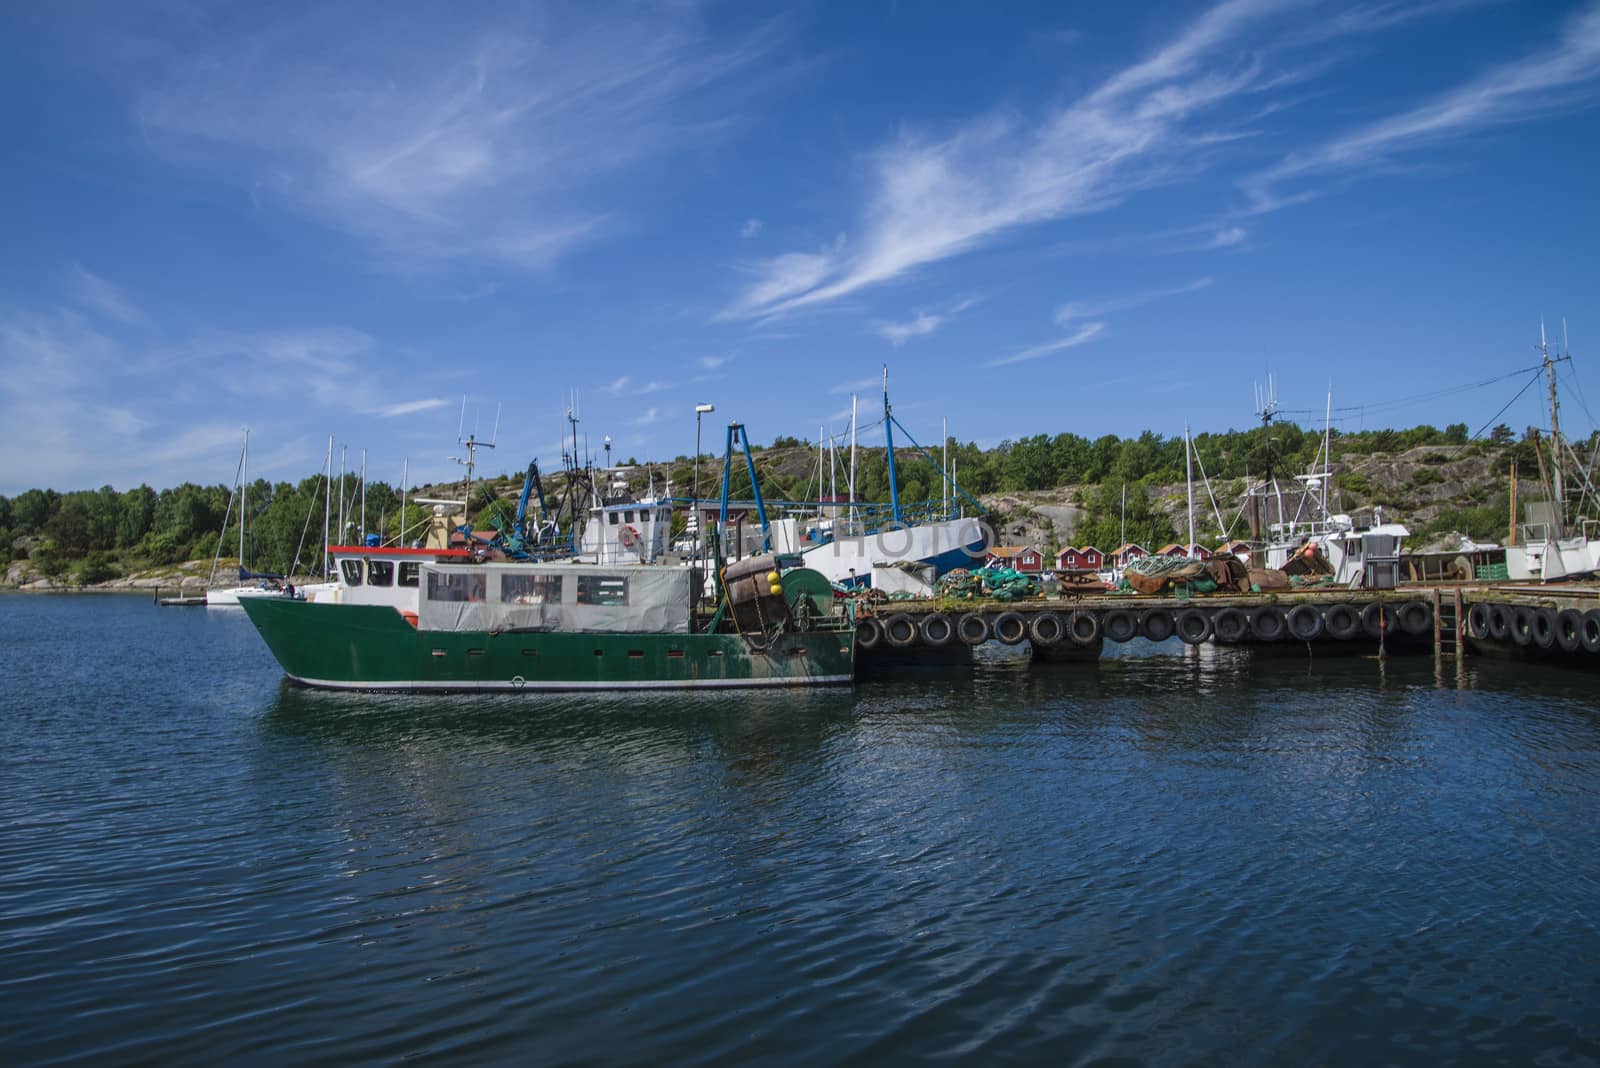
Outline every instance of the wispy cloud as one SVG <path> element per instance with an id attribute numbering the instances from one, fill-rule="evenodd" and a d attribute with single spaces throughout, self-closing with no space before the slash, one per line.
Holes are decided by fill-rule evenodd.
<path id="1" fill-rule="evenodd" d="M 981 246 L 1018 227 L 1104 210 L 1136 190 L 1171 180 L 1194 135 L 1187 123 L 1232 98 L 1277 84 L 1254 59 L 1237 60 L 1241 35 L 1292 4 L 1293 0 L 1226 0 L 1190 23 L 1176 38 L 1147 58 L 1117 73 L 1084 97 L 1030 125 L 1008 113 L 973 119 L 942 138 L 908 130 L 871 156 L 872 188 L 858 229 L 861 238 L 814 250 L 789 252 L 745 268 L 755 278 L 723 313 L 723 318 L 758 318 L 833 301 Z"/>
<path id="2" fill-rule="evenodd" d="M 1105 324 L 1098 322 L 1083 323 L 1074 333 L 1062 338 L 1023 349 L 1015 353 L 989 361 L 985 366 L 993 367 L 1013 364 L 1036 359 L 1090 342 L 1103 332 Z"/>
<path id="3" fill-rule="evenodd" d="M 758 236 L 763 228 L 763 221 L 758 218 L 748 218 L 741 227 L 740 236 L 744 239 L 750 239 Z"/>
<path id="4" fill-rule="evenodd" d="M 639 8 L 625 18 L 573 19 L 553 9 L 464 19 L 418 10 L 401 20 L 360 4 L 313 8 L 309 14 L 252 25 L 253 16 L 223 20 L 201 9 L 187 25 L 194 37 L 150 48 L 153 54 L 175 57 L 137 99 L 137 118 L 148 145 L 174 161 L 235 182 L 266 208 L 281 206 L 405 255 L 404 263 L 472 258 L 543 267 L 610 224 L 610 201 L 594 195 L 595 186 L 642 160 L 718 136 L 734 94 L 729 83 L 776 43 L 773 28 L 712 39 L 690 14 Z"/>
<path id="5" fill-rule="evenodd" d="M 881 377 L 874 376 L 837 384 L 830 389 L 831 394 L 847 394 L 858 393 L 880 385 L 882 381 Z"/>
<path id="6" fill-rule="evenodd" d="M 1248 237 L 1248 232 L 1245 228 L 1237 226 L 1219 228 L 1212 236 L 1211 240 L 1199 247 L 1203 249 L 1216 249 L 1237 247 L 1245 242 Z"/>
<path id="7" fill-rule="evenodd" d="M 374 414 L 382 418 L 393 418 L 447 406 L 450 402 L 441 398 L 432 398 L 396 404 L 379 409 Z"/>
<path id="8" fill-rule="evenodd" d="M 70 287 L 77 303 L 100 316 L 125 324 L 137 324 L 145 321 L 144 313 L 128 296 L 123 289 L 90 271 L 80 263 L 74 262 L 70 267 Z"/>
<path id="9" fill-rule="evenodd" d="M 702 369 L 715 371 L 720 369 L 733 360 L 733 355 L 720 355 L 718 356 L 704 356 L 697 358 L 696 363 Z"/>
<path id="10" fill-rule="evenodd" d="M 1266 212 L 1313 197 L 1318 191 L 1303 185 L 1309 179 L 1361 170 L 1383 164 L 1402 153 L 1461 137 L 1490 126 L 1508 123 L 1539 114 L 1595 104 L 1594 83 L 1600 79 L 1600 7 L 1593 6 L 1569 19 L 1557 46 L 1497 67 L 1414 108 L 1361 127 L 1314 148 L 1288 154 L 1280 162 L 1245 179 L 1241 185 L 1250 198 L 1253 212 Z M 1301 188 L 1289 191 L 1284 188 L 1298 182 Z"/>
<path id="11" fill-rule="evenodd" d="M 898 348 L 911 338 L 933 334 L 945 321 L 945 316 L 929 313 L 920 313 L 907 322 L 880 322 L 874 327 L 874 331 Z"/>
<path id="12" fill-rule="evenodd" d="M 1063 326 L 1075 320 L 1098 318 L 1113 312 L 1141 306 L 1163 299 L 1200 290 L 1214 284 L 1211 277 L 1202 277 L 1184 285 L 1158 290 L 1149 290 L 1090 300 L 1068 302 L 1058 307 L 1054 314 L 1056 323 Z"/>
<path id="13" fill-rule="evenodd" d="M 632 381 L 631 377 L 627 376 L 622 376 L 601 387 L 602 391 L 616 397 L 621 394 Z"/>
<path id="14" fill-rule="evenodd" d="M 655 407 L 651 407 L 642 415 L 633 421 L 633 425 L 638 426 L 646 426 L 654 424 L 658 421 L 660 414 L 660 410 Z"/>
<path id="15" fill-rule="evenodd" d="M 640 395 L 647 395 L 667 390 L 673 388 L 671 383 L 656 380 L 652 380 L 639 387 L 636 393 Z"/>

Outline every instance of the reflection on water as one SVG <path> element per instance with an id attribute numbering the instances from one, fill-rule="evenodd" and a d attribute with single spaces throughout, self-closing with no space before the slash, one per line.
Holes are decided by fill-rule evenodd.
<path id="1" fill-rule="evenodd" d="M 811 1061 L 849 1057 L 1332 1063 L 1600 1058 L 1592 1011 L 1600 857 L 1595 819 L 1600 732 L 1589 676 L 1473 660 L 1440 688 L 1430 658 L 1258 659 L 1245 652 L 1133 644 L 1094 664 L 1030 664 L 1018 651 L 987 647 L 960 669 L 898 665 L 851 689 L 807 693 L 429 696 L 330 694 L 286 685 L 246 623 L 113 600 L 0 602 L 0 646 L 10 680 L 0 721 L 0 925 L 9 1052 L 23 1062 L 254 1059 L 340 1062 L 430 1054 L 465 1061 Z"/>

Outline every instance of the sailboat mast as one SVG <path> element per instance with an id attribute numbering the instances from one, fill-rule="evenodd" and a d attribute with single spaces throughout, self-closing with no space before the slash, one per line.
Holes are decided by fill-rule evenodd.
<path id="1" fill-rule="evenodd" d="M 402 487 L 402 499 L 398 532 L 397 543 L 402 546 L 405 544 L 406 530 L 406 507 L 408 476 L 408 457 L 403 462 Z"/>
<path id="2" fill-rule="evenodd" d="M 324 540 L 323 579 L 327 578 L 331 569 L 331 555 L 329 551 L 329 529 L 331 514 L 332 486 L 331 487 L 332 473 L 331 459 L 333 443 L 333 435 L 329 436 L 325 465 Z"/>
<path id="3" fill-rule="evenodd" d="M 239 567 L 243 568 L 245 564 L 245 510 L 248 480 L 247 472 L 249 431 L 246 427 L 244 434 L 244 442 L 241 462 L 240 485 L 239 554 Z"/>
<path id="4" fill-rule="evenodd" d="M 898 525 L 901 520 L 901 509 L 898 491 L 892 430 L 893 421 L 887 386 L 887 366 L 883 365 L 883 390 L 884 428 L 891 503 L 892 521 Z"/>
<path id="5" fill-rule="evenodd" d="M 339 504 L 338 529 L 342 545 L 344 541 L 346 530 L 345 499 L 343 493 L 348 445 L 341 445 L 341 459 L 339 473 Z"/>
<path id="6" fill-rule="evenodd" d="M 850 497 L 850 520 L 853 532 L 856 516 L 857 434 L 857 395 L 852 393 L 852 402 L 850 432 L 850 456 L 848 489 Z"/>
<path id="7" fill-rule="evenodd" d="M 363 447 L 360 478 L 361 496 L 361 515 L 360 520 L 361 544 L 365 545 L 367 529 L 366 527 L 367 515 L 366 480 L 367 450 Z"/>
<path id="8" fill-rule="evenodd" d="M 1551 425 L 1551 445 L 1552 459 L 1551 472 L 1554 502 L 1554 518 L 1559 536 L 1564 520 L 1564 502 L 1562 476 L 1562 451 L 1555 369 L 1549 354 L 1544 325 L 1541 320 L 1541 352 L 1548 383 Z"/>
<path id="9" fill-rule="evenodd" d="M 949 518 L 951 492 L 950 488 L 951 478 L 949 474 L 949 451 L 948 416 L 942 419 L 942 440 L 943 444 L 942 459 L 942 468 L 944 475 L 944 483 L 942 495 L 942 510 L 945 518 Z"/>
<path id="10" fill-rule="evenodd" d="M 1324 522 L 1328 520 L 1329 513 L 1328 498 L 1328 492 L 1331 479 L 1331 384 L 1327 395 L 1325 421 L 1325 432 L 1323 449 L 1324 469 L 1322 484 L 1322 507 Z"/>
<path id="11" fill-rule="evenodd" d="M 1185 432 L 1186 467 L 1187 504 L 1188 534 L 1186 556 L 1193 558 L 1195 554 L 1193 488 L 1193 475 L 1192 450 L 1190 428 L 1186 423 Z"/>

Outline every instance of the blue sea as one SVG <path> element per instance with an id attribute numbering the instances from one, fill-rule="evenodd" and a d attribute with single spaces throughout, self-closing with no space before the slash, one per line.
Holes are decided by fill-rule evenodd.
<path id="1" fill-rule="evenodd" d="M 1438 674 L 1431 658 L 1275 659 L 1136 643 L 1094 664 L 1033 664 L 1013 650 L 982 650 L 971 665 L 884 671 L 851 689 L 775 694 L 427 697 L 328 694 L 290 687 L 242 613 L 157 607 L 139 596 L 0 596 L 0 1031 L 7 1064 L 725 1064 L 1574 1065 L 1600 1062 L 1600 674 L 1474 659 Z"/>

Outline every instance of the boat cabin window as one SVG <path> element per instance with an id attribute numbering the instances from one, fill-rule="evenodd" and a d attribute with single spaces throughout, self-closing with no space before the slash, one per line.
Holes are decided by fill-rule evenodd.
<path id="1" fill-rule="evenodd" d="M 393 584 L 394 578 L 394 562 L 387 560 L 368 560 L 367 565 L 367 583 L 376 586 L 389 586 Z"/>
<path id="2" fill-rule="evenodd" d="M 579 575 L 577 579 L 576 604 L 580 605 L 601 606 L 625 606 L 628 602 L 628 580 L 626 576 L 588 575 Z"/>
<path id="3" fill-rule="evenodd" d="M 632 510 L 629 510 L 624 513 L 624 522 L 631 524 L 634 522 L 634 515 Z"/>
<path id="4" fill-rule="evenodd" d="M 620 521 L 620 513 L 616 512 L 610 512 L 608 515 L 608 520 L 610 525 L 618 525 Z"/>
<path id="5" fill-rule="evenodd" d="M 358 586 L 362 584 L 362 561 L 353 559 L 345 559 L 340 561 L 340 567 L 346 586 Z"/>
<path id="6" fill-rule="evenodd" d="M 481 602 L 485 600 L 486 584 L 486 576 L 480 572 L 471 574 L 428 572 L 427 597 L 430 601 L 447 602 Z"/>
<path id="7" fill-rule="evenodd" d="M 503 574 L 501 578 L 500 596 L 503 603 L 530 605 L 561 604 L 562 586 L 562 576 L 555 575 Z"/>
<path id="8" fill-rule="evenodd" d="M 405 561 L 400 563 L 399 570 L 398 585 L 404 587 L 419 587 L 420 561 Z"/>

